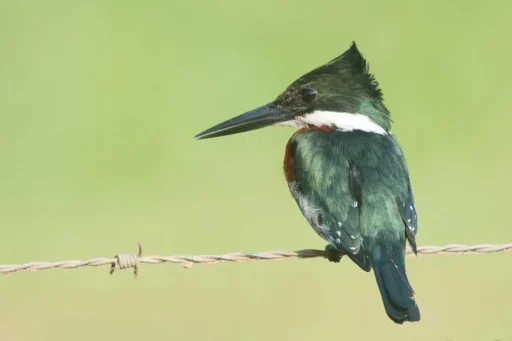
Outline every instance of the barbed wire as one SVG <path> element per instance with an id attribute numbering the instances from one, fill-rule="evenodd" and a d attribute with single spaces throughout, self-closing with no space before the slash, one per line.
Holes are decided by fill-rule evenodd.
<path id="1" fill-rule="evenodd" d="M 141 243 L 139 246 L 139 254 L 120 254 L 110 258 L 95 258 L 87 260 L 69 260 L 53 262 L 32 262 L 24 264 L 0 265 L 0 274 L 10 274 L 20 272 L 32 272 L 50 269 L 73 269 L 81 267 L 111 266 L 110 273 L 112 274 L 115 270 L 133 268 L 135 277 L 137 277 L 139 270 L 139 264 L 144 263 L 150 264 L 173 263 L 181 264 L 184 268 L 189 268 L 196 264 L 201 264 L 210 265 L 229 262 L 273 261 L 284 260 L 318 258 L 339 259 L 344 255 L 341 251 L 331 250 L 326 250 L 306 249 L 295 251 L 272 251 L 256 253 L 231 253 L 220 255 L 202 255 L 188 256 L 184 255 L 166 256 L 152 255 L 154 256 L 143 256 Z M 473 254 L 503 252 L 512 252 L 512 243 L 506 244 L 491 244 L 469 245 L 450 244 L 443 246 L 424 246 L 417 249 L 418 254 L 428 255 L 429 254 Z M 409 247 L 405 252 L 409 255 L 414 254 Z"/>

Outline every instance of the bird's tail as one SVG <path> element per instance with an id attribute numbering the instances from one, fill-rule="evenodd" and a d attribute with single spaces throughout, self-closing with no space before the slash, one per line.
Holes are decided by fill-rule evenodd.
<path id="1" fill-rule="evenodd" d="M 399 245 L 390 247 L 389 243 L 385 243 L 373 248 L 371 254 L 372 266 L 374 270 L 376 279 L 382 298 L 386 312 L 390 319 L 396 323 L 401 324 L 405 321 L 415 322 L 420 320 L 420 311 L 414 299 L 414 292 L 407 278 L 405 267 L 405 255 L 404 248 Z"/>

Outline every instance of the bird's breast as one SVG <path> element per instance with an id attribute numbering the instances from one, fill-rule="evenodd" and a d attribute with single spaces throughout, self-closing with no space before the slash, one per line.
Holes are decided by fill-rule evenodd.
<path id="1" fill-rule="evenodd" d="M 283 163 L 283 167 L 285 178 L 288 183 L 294 182 L 296 178 L 295 159 L 295 145 L 293 142 L 289 141 L 286 146 L 285 151 L 284 159 Z"/>
<path id="2" fill-rule="evenodd" d="M 295 151 L 296 143 L 293 141 L 295 137 L 306 132 L 316 130 L 324 131 L 328 132 L 333 130 L 332 128 L 325 126 L 319 126 L 321 127 L 313 126 L 307 126 L 296 131 L 286 145 L 284 158 L 283 167 L 285 178 L 288 183 L 295 181 L 296 177 L 295 158 Z"/>

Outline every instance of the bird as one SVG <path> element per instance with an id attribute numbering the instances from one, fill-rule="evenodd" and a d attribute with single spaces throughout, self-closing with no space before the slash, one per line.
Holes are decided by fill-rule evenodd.
<path id="1" fill-rule="evenodd" d="M 392 132 L 390 112 L 383 103 L 383 93 L 374 75 L 370 73 L 368 64 L 354 41 L 345 52 L 323 65 L 305 74 L 292 83 L 272 102 L 218 124 L 196 135 L 196 139 L 205 139 L 230 135 L 271 126 L 290 126 L 296 129 L 286 145 L 283 165 L 284 175 L 291 193 L 303 215 L 317 234 L 327 242 L 326 250 L 346 255 L 365 272 L 373 270 L 387 316 L 396 324 L 420 321 L 420 312 L 414 297 L 415 293 L 407 277 L 405 263 L 406 241 L 417 255 L 416 239 L 418 221 L 407 164 L 401 147 Z M 340 256 L 329 259 L 338 263 Z"/>

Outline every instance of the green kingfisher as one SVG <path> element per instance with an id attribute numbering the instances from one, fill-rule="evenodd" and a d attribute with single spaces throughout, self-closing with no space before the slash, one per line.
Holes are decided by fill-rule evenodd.
<path id="1" fill-rule="evenodd" d="M 272 102 L 216 125 L 198 134 L 197 140 L 234 134 L 270 126 L 291 126 L 297 129 L 286 145 L 284 160 L 284 174 L 291 193 L 307 221 L 320 237 L 328 242 L 326 250 L 333 250 L 346 255 L 366 273 L 373 269 L 387 315 L 393 321 L 400 324 L 406 321 L 420 321 L 420 312 L 414 298 L 414 292 L 406 275 L 405 260 L 406 239 L 416 254 L 417 216 L 407 167 L 401 147 L 390 130 L 391 124 L 390 114 L 383 102 L 383 95 L 374 76 L 369 71 L 368 65 L 354 42 L 343 54 L 297 79 Z M 339 261 L 339 257 L 333 257 L 332 261 Z"/>

